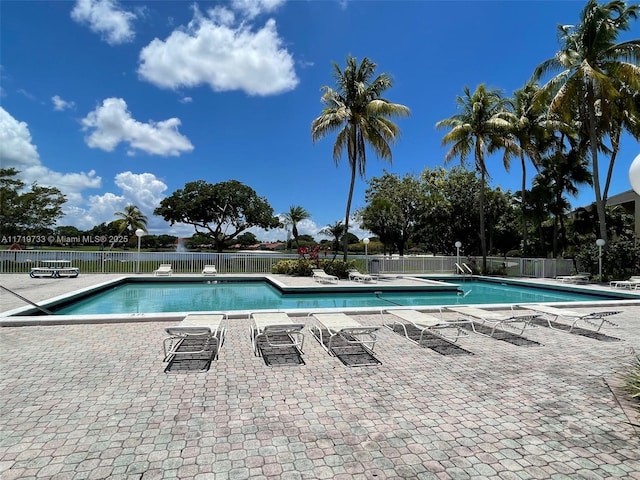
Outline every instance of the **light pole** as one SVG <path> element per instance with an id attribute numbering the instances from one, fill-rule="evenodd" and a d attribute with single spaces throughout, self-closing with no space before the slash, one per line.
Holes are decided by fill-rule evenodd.
<path id="1" fill-rule="evenodd" d="M 368 244 L 370 243 L 370 239 L 368 238 L 364 238 L 363 241 L 365 249 L 365 263 L 367 267 L 367 271 L 369 270 L 368 259 Z"/>
<path id="2" fill-rule="evenodd" d="M 145 233 L 145 231 L 139 228 L 135 232 L 136 237 L 137 235 L 137 256 L 136 273 L 140 273 L 140 257 L 141 239 L 142 237 Z"/>
<path id="3" fill-rule="evenodd" d="M 596 240 L 596 244 L 598 247 L 599 251 L 598 255 L 599 265 L 599 281 L 602 282 L 602 248 L 605 244 L 606 243 L 604 239 L 599 238 Z"/>
<path id="4" fill-rule="evenodd" d="M 457 264 L 460 265 L 460 249 L 462 245 L 463 244 L 459 241 L 456 241 L 455 244 L 454 244 L 457 250 Z"/>

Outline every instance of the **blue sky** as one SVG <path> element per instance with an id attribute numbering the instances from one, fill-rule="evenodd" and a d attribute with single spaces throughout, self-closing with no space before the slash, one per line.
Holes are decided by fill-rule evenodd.
<path id="1" fill-rule="evenodd" d="M 523 85 L 537 65 L 558 51 L 557 24 L 577 24 L 584 1 L 315 1 L 245 0 L 220 2 L 80 0 L 76 1 L 1 1 L 0 10 L 0 157 L 3 168 L 16 167 L 25 182 L 59 187 L 68 199 L 60 225 L 74 225 L 83 230 L 115 219 L 114 212 L 134 203 L 149 217 L 149 233 L 188 236 L 194 232 L 191 226 L 170 226 L 152 213 L 161 200 L 191 181 L 202 179 L 212 184 L 233 179 L 247 184 L 268 201 L 276 214 L 286 213 L 291 205 L 302 205 L 312 217 L 299 226 L 300 233 L 315 235 L 321 228 L 344 218 L 349 178 L 346 158 L 336 166 L 332 157 L 333 136 L 312 144 L 309 125 L 322 111 L 320 86 L 333 85 L 332 62 L 343 66 L 346 56 L 368 57 L 395 81 L 385 98 L 411 108 L 411 117 L 396 120 L 402 133 L 393 150 L 393 165 L 368 155 L 366 178 L 382 175 L 383 169 L 402 175 L 444 165 L 443 130 L 435 130 L 435 123 L 456 113 L 455 99 L 467 85 L 473 90 L 480 82 L 510 95 Z M 611 194 L 629 190 L 628 168 L 640 149 L 637 143 L 626 135 L 616 165 Z M 517 191 L 521 173 L 517 161 L 507 173 L 499 157 L 487 159 L 492 185 Z M 352 211 L 363 206 L 366 180 L 357 179 Z M 594 201 L 593 190 L 586 186 L 571 203 L 577 206 Z M 286 239 L 285 230 L 255 231 L 260 240 Z M 639 37 L 639 22 L 620 40 Z"/>

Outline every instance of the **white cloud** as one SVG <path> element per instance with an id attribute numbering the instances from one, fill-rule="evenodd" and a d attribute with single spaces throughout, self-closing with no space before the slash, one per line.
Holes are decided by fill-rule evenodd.
<path id="1" fill-rule="evenodd" d="M 81 24 L 88 25 L 93 32 L 100 34 L 103 39 L 110 45 L 115 45 L 130 42 L 134 39 L 135 35 L 132 24 L 136 17 L 134 13 L 121 9 L 117 1 L 111 0 L 77 0 L 76 4 L 71 13 L 72 19 Z"/>
<path id="2" fill-rule="evenodd" d="M 0 107 L 0 163 L 3 168 L 15 168 L 18 170 L 22 170 L 28 166 L 39 165 L 40 161 L 36 146 L 32 142 L 31 134 L 30 134 L 27 123 L 18 121 L 11 116 L 4 108 Z"/>
<path id="3" fill-rule="evenodd" d="M 119 98 L 108 98 L 103 101 L 102 105 L 91 112 L 82 120 L 83 130 L 93 130 L 91 134 L 85 139 L 88 146 L 108 151 L 113 151 L 117 145 L 123 142 L 128 144 L 133 150 L 128 153 L 133 154 L 135 150 L 143 151 L 149 154 L 165 156 L 178 156 L 183 153 L 192 151 L 194 147 L 188 139 L 177 131 L 181 123 L 177 117 L 158 122 L 143 123 L 133 119 L 124 100 Z"/>
<path id="4" fill-rule="evenodd" d="M 254 31 L 246 22 L 233 27 L 234 15 L 230 10 L 219 7 L 209 11 L 206 18 L 194 7 L 194 17 L 187 27 L 174 30 L 166 40 L 155 39 L 141 51 L 138 72 L 142 78 L 159 87 L 173 89 L 207 84 L 215 91 L 226 91 L 241 90 L 250 95 L 273 95 L 294 89 L 299 82 L 294 69 L 294 61 L 291 55 L 283 46 L 273 19 L 269 19 L 262 28 Z M 260 2 L 257 8 L 265 8 L 271 2 Z M 247 1 L 245 9 L 250 9 Z"/>
<path id="5" fill-rule="evenodd" d="M 286 0 L 232 0 L 231 5 L 232 8 L 242 13 L 249 18 L 253 18 L 263 13 L 270 13 L 274 11 L 284 4 Z"/>
<path id="6" fill-rule="evenodd" d="M 74 108 L 76 104 L 72 101 L 66 101 L 59 96 L 57 95 L 56 95 L 52 97 L 52 101 L 54 106 L 54 110 L 57 111 L 63 111 L 70 108 Z"/>
<path id="7" fill-rule="evenodd" d="M 82 191 L 89 188 L 99 188 L 101 184 L 101 178 L 97 176 L 95 171 L 66 173 L 53 171 L 42 164 L 36 147 L 32 142 L 31 134 L 26 123 L 17 121 L 7 111 L 0 107 L 0 165 L 4 168 L 14 168 L 20 172 L 18 178 L 29 185 L 35 182 L 42 186 L 56 187 L 66 196 L 67 202 L 63 208 L 65 210 L 75 208 L 75 205 L 82 202 Z"/>
<path id="8" fill-rule="evenodd" d="M 116 175 L 114 181 L 120 192 L 107 192 L 103 194 L 90 196 L 88 200 L 79 201 L 64 208 L 66 216 L 58 223 L 73 225 L 81 229 L 89 229 L 102 223 L 108 223 L 116 219 L 115 212 L 121 211 L 129 204 L 136 205 L 148 219 L 148 226 L 149 232 L 158 234 L 166 232 L 167 225 L 162 218 L 153 215 L 153 211 L 164 197 L 163 192 L 167 190 L 167 185 L 151 173 L 143 173 L 137 174 L 127 170 Z"/>

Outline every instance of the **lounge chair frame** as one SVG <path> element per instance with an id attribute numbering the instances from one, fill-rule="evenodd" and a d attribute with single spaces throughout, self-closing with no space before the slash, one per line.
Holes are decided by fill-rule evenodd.
<path id="1" fill-rule="evenodd" d="M 164 362 L 170 362 L 175 356 L 188 355 L 196 355 L 206 353 L 210 354 L 209 361 L 217 359 L 220 348 L 223 342 L 226 331 L 226 326 L 227 316 L 224 314 L 188 314 L 179 325 L 165 328 L 169 336 L 163 340 L 164 358 Z M 180 348 L 187 339 L 198 339 L 203 341 L 197 343 L 202 346 L 196 349 L 182 349 Z"/>
<path id="2" fill-rule="evenodd" d="M 548 328 L 566 333 L 570 333 L 577 327 L 579 322 L 583 322 L 589 326 L 593 327 L 592 331 L 599 332 L 604 325 L 614 327 L 618 326 L 606 318 L 607 317 L 621 313 L 620 311 L 609 311 L 582 313 L 562 308 L 545 305 L 534 304 L 532 305 L 518 305 L 519 308 L 528 309 L 535 312 L 534 318 L 539 318 L 545 320 Z M 570 322 L 568 330 L 555 327 L 553 323 L 558 321 L 561 317 Z"/>
<path id="3" fill-rule="evenodd" d="M 304 327 L 304 323 L 296 322 L 284 312 L 255 312 L 249 314 L 251 338 L 255 356 L 260 356 L 260 350 L 258 346 L 259 339 L 264 339 L 268 346 L 276 348 L 296 348 L 301 355 L 303 353 L 304 339 L 304 335 L 302 331 Z M 283 342 L 277 339 L 282 337 L 285 333 L 288 340 Z"/>
<path id="4" fill-rule="evenodd" d="M 457 313 L 459 320 L 468 321 L 474 333 L 489 337 L 493 337 L 496 331 L 503 327 L 514 330 L 517 335 L 522 335 L 527 327 L 534 327 L 532 321 L 537 316 L 533 314 L 517 315 L 505 315 L 500 313 L 469 306 L 459 306 L 457 307 L 446 307 L 447 310 Z M 476 329 L 475 322 L 479 322 L 481 326 L 491 327 L 490 333 L 485 333 Z M 522 328 L 516 328 L 513 327 L 513 323 L 522 323 Z"/>
<path id="5" fill-rule="evenodd" d="M 395 317 L 394 322 L 389 328 L 394 332 L 396 326 L 401 327 L 405 337 L 419 345 L 422 344 L 425 333 L 430 333 L 450 342 L 456 343 L 459 338 L 469 336 L 469 332 L 462 327 L 469 324 L 473 330 L 473 322 L 467 320 L 447 321 L 442 318 L 442 309 L 440 309 L 440 319 L 434 316 L 426 313 L 411 309 L 390 309 L 381 311 L 381 317 L 385 314 L 389 314 Z M 407 331 L 407 323 L 420 330 L 420 336 L 417 342 L 410 337 Z M 454 329 L 456 333 L 452 335 L 446 335 L 443 331 Z"/>
<path id="6" fill-rule="evenodd" d="M 366 350 L 371 353 L 373 352 L 377 339 L 374 332 L 380 329 L 380 326 L 368 326 L 360 324 L 344 313 L 309 313 L 308 315 L 313 321 L 309 328 L 310 332 L 319 342 L 322 347 L 330 354 L 336 356 L 335 352 L 333 352 L 333 344 L 335 340 L 339 338 L 344 342 L 352 345 L 356 344 L 361 346 Z M 325 329 L 330 338 L 326 339 Z"/>

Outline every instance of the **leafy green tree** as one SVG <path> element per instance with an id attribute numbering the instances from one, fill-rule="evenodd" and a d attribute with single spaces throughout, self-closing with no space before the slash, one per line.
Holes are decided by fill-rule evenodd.
<path id="1" fill-rule="evenodd" d="M 172 225 L 178 223 L 193 225 L 196 233 L 208 235 L 214 244 L 218 252 L 222 252 L 227 243 L 249 228 L 254 226 L 266 229 L 278 228 L 281 224 L 278 218 L 274 216 L 272 208 L 265 198 L 259 197 L 253 189 L 236 180 L 232 180 L 211 185 L 203 180 L 193 182 L 187 183 L 183 189 L 179 189 L 170 196 L 162 200 L 159 207 L 154 210 L 154 214 L 161 216 Z"/>
<path id="2" fill-rule="evenodd" d="M 298 240 L 299 234 L 297 227 L 297 224 L 306 219 L 310 219 L 310 214 L 301 206 L 290 206 L 289 210 L 284 216 L 284 222 L 285 226 L 290 226 L 293 237 L 296 244 L 297 249 L 300 245 Z"/>
<path id="3" fill-rule="evenodd" d="M 365 193 L 365 199 L 368 204 L 361 213 L 362 222 L 361 226 L 375 234 L 381 239 L 392 242 L 397 248 L 400 256 L 403 256 L 407 245 L 414 233 L 415 229 L 419 222 L 421 213 L 424 208 L 425 199 L 419 179 L 407 174 L 401 178 L 397 175 L 386 172 L 380 177 L 374 177 L 369 182 L 369 187 Z"/>
<path id="4" fill-rule="evenodd" d="M 25 189 L 26 184 L 16 177 L 20 172 L 12 167 L 8 169 L 0 169 L 0 227 L 2 235 L 23 235 L 48 233 L 63 214 L 62 207 L 66 201 L 66 197 L 56 187 L 46 187 L 33 183 L 29 189 Z"/>
<path id="5" fill-rule="evenodd" d="M 458 96 L 456 100 L 460 113 L 436 123 L 436 128 L 449 128 L 450 130 L 442 139 L 442 145 L 452 145 L 445 157 L 446 163 L 458 156 L 463 164 L 468 156 L 473 152 L 476 170 L 480 173 L 481 181 L 481 186 L 479 194 L 479 206 L 480 218 L 479 233 L 482 257 L 482 270 L 486 271 L 487 244 L 486 239 L 485 216 L 485 186 L 488 173 L 485 161 L 486 154 L 505 149 L 505 167 L 508 158 L 517 150 L 509 134 L 509 122 L 500 116 L 505 110 L 506 102 L 498 89 L 487 89 L 484 84 L 480 84 L 472 94 L 468 86 L 464 88 L 464 96 Z"/>
<path id="6" fill-rule="evenodd" d="M 612 118 L 621 119 L 619 106 L 632 104 L 623 97 L 631 98 L 640 92 L 640 39 L 616 43 L 621 32 L 629 30 L 631 21 L 637 18 L 640 5 L 627 6 L 626 1 L 616 0 L 601 5 L 595 0 L 588 0 L 580 15 L 580 23 L 575 26 L 562 25 L 558 27 L 561 48 L 554 57 L 543 62 L 534 70 L 533 79 L 538 80 L 548 73 L 559 72 L 540 88 L 539 100 L 548 106 L 549 115 L 557 117 L 568 123 L 574 118 L 579 120 L 589 145 L 600 237 L 606 240 L 607 231 L 605 209 L 606 197 L 602 195 L 598 152 L 601 147 L 601 140 L 607 132 L 611 133 Z M 619 122 L 616 128 L 622 128 L 623 124 Z"/>
<path id="7" fill-rule="evenodd" d="M 389 119 L 396 117 L 407 116 L 411 113 L 408 107 L 385 100 L 381 95 L 392 86 L 392 80 L 387 74 L 383 73 L 374 78 L 376 65 L 366 57 L 358 64 L 354 57 L 350 56 L 346 59 L 346 67 L 342 71 L 337 63 L 333 63 L 336 89 L 323 85 L 322 101 L 325 107 L 320 115 L 312 122 L 311 133 L 314 142 L 322 138 L 331 132 L 337 131 L 337 138 L 333 148 L 333 159 L 337 165 L 346 149 L 350 170 L 350 183 L 344 223 L 345 232 L 348 232 L 352 198 L 357 174 L 364 178 L 366 165 L 366 150 L 368 145 L 380 159 L 392 161 L 391 143 L 395 142 L 400 132 L 399 127 Z M 346 236 L 343 245 L 344 261 L 347 261 L 348 250 Z"/>
<path id="8" fill-rule="evenodd" d="M 259 242 L 256 236 L 251 232 L 245 232 L 237 236 L 237 243 L 241 245 L 243 247 L 247 247 L 252 245 L 256 245 Z"/>

